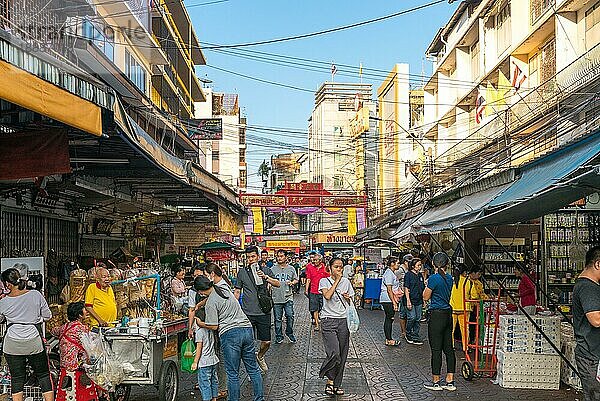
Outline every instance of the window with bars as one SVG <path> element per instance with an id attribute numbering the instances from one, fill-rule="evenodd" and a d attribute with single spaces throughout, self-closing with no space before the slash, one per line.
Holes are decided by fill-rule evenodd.
<path id="1" fill-rule="evenodd" d="M 543 46 L 540 52 L 540 83 L 544 83 L 553 77 L 556 73 L 556 62 L 555 39 L 553 38 Z"/>
<path id="2" fill-rule="evenodd" d="M 246 160 L 245 149 L 240 149 L 239 152 L 239 161 L 240 165 L 241 165 L 245 164 Z"/>
<path id="3" fill-rule="evenodd" d="M 528 64 L 529 68 L 529 74 L 528 79 L 530 88 L 534 88 L 538 86 L 540 82 L 539 79 L 539 53 L 534 54 L 529 60 Z"/>
<path id="4" fill-rule="evenodd" d="M 555 4 L 555 0 L 530 0 L 530 7 L 531 25 L 534 25 L 541 16 L 551 7 Z"/>
<path id="5" fill-rule="evenodd" d="M 144 93 L 146 93 L 147 79 L 147 73 L 143 66 L 135 58 L 126 48 L 125 53 L 125 72 L 129 79 Z"/>

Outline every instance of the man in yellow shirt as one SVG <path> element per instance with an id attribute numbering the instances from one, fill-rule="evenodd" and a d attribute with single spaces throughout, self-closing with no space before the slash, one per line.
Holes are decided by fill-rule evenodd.
<path id="1" fill-rule="evenodd" d="M 110 326 L 117 318 L 117 306 L 114 293 L 110 285 L 111 281 L 109 272 L 104 265 L 100 265 L 96 270 L 96 283 L 88 286 L 85 297 L 85 305 L 90 315 L 91 326 Z"/>

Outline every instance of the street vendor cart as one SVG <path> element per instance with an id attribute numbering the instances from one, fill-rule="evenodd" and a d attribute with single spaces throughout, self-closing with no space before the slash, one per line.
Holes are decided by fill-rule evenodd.
<path id="1" fill-rule="evenodd" d="M 111 400 L 116 401 L 127 401 L 133 385 L 151 385 L 157 388 L 160 401 L 175 401 L 178 395 L 179 383 L 179 370 L 177 364 L 177 360 L 180 338 L 180 333 L 187 333 L 188 318 L 184 317 L 170 318 L 170 314 L 161 310 L 161 276 L 157 274 L 114 281 L 113 286 L 142 283 L 152 280 L 155 284 L 154 296 L 150 298 L 157 303 L 152 308 L 154 316 L 132 318 L 128 325 L 123 324 L 127 318 L 123 319 L 120 327 L 106 329 L 102 331 L 103 340 L 110 348 L 111 353 L 123 368 L 123 377 L 111 393 Z"/>

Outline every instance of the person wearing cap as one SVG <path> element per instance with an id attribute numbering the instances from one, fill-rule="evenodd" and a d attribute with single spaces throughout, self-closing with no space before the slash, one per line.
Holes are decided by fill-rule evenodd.
<path id="1" fill-rule="evenodd" d="M 434 391 L 455 391 L 454 376 L 456 364 L 456 359 L 453 346 L 452 331 L 452 309 L 450 304 L 450 300 L 453 282 L 452 276 L 446 272 L 450 262 L 448 257 L 445 253 L 439 252 L 433 256 L 433 264 L 437 269 L 437 273 L 428 278 L 427 285 L 423 293 L 423 299 L 431 301 L 429 309 L 430 311 L 430 316 L 428 324 L 428 337 L 431 350 L 432 382 L 425 384 L 425 388 Z M 442 351 L 446 357 L 447 371 L 445 383 L 441 382 L 440 378 L 442 362 Z"/>
<path id="2" fill-rule="evenodd" d="M 402 338 L 409 342 L 406 329 L 407 323 L 408 312 L 406 298 L 404 295 L 401 296 L 398 308 L 401 333 Z M 410 253 L 403 256 L 403 262 L 395 272 L 394 272 L 398 280 L 399 288 L 404 289 L 404 280 L 406 273 L 410 270 L 409 265 L 413 258 L 413 257 Z"/>

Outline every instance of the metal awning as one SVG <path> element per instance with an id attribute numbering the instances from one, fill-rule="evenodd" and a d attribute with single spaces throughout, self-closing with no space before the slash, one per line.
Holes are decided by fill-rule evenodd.
<path id="1" fill-rule="evenodd" d="M 551 186 L 527 198 L 498 209 L 497 210 L 482 216 L 471 222 L 469 226 L 512 224 L 530 220 L 544 215 L 557 210 L 569 204 L 595 192 L 600 192 L 600 167 L 598 165 L 585 173 L 579 174 L 573 178 Z"/>
<path id="2" fill-rule="evenodd" d="M 592 193 L 600 191 L 600 167 L 592 161 L 600 154 L 600 130 L 593 134 L 575 143 L 536 161 L 522 169 L 521 177 L 506 190 L 487 205 L 485 213 L 469 224 L 473 226 L 507 224 L 516 223 L 536 218 L 561 208 Z"/>
<path id="3" fill-rule="evenodd" d="M 394 232 L 390 238 L 390 240 L 398 240 L 408 236 L 411 234 L 415 234 L 417 233 L 413 227 L 413 223 L 415 223 L 423 214 L 419 214 L 402 222 Z"/>
<path id="4" fill-rule="evenodd" d="M 482 213 L 483 208 L 513 184 L 509 183 L 484 190 L 458 199 L 452 202 L 435 207 L 428 210 L 416 219 L 411 225 L 415 233 L 432 232 L 436 232 L 458 228 L 467 224 L 475 220 Z"/>
<path id="5" fill-rule="evenodd" d="M 555 185 L 568 176 L 583 166 L 600 153 L 600 130 L 593 134 L 571 145 L 557 151 L 547 156 L 541 158 L 522 168 L 520 178 L 511 185 L 510 188 L 501 194 L 489 203 L 488 208 L 493 209 L 501 206 L 503 207 L 529 199 Z"/>

